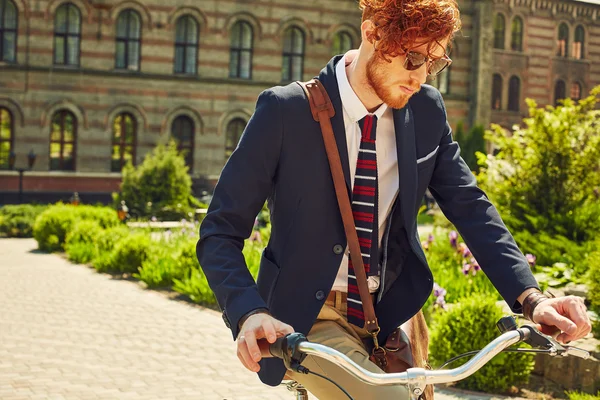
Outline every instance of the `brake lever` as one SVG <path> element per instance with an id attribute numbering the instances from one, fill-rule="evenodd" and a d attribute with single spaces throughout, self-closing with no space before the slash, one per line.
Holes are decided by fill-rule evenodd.
<path id="1" fill-rule="evenodd" d="M 550 355 L 554 356 L 559 355 L 563 355 L 567 350 L 565 347 L 551 337 L 542 333 L 537 329 L 533 326 L 529 325 L 524 325 L 520 328 L 528 329 L 530 333 L 529 337 L 524 340 L 524 342 L 530 345 L 534 348 L 538 348 L 543 349 L 548 351 Z"/>

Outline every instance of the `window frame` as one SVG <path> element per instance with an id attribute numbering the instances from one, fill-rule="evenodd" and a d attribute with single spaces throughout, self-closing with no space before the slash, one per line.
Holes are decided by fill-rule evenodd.
<path id="1" fill-rule="evenodd" d="M 248 121 L 247 121 L 240 117 L 236 117 L 229 120 L 226 126 L 225 137 L 225 159 L 227 160 L 231 155 L 236 148 L 242 136 Z M 230 128 L 234 124 L 239 124 L 238 126 L 244 125 L 243 126 L 237 138 L 233 138 L 234 139 L 230 144 L 230 139 L 232 139 L 232 129 L 234 128 Z"/>
<path id="2" fill-rule="evenodd" d="M 190 116 L 182 114 L 174 118 L 172 122 L 171 121 L 170 134 L 171 138 L 176 141 L 178 152 L 182 153 L 182 151 L 186 150 L 189 152 L 186 154 L 182 154 L 184 158 L 189 169 L 188 170 L 189 173 L 193 172 L 194 163 L 195 135 L 196 128 L 194 120 Z M 177 138 L 175 130 L 175 124 L 179 121 L 184 121 L 189 122 L 191 128 L 190 137 L 190 146 L 181 146 L 181 140 Z M 183 127 L 183 123 L 179 123 L 180 127 Z M 183 128 L 179 131 L 182 132 Z"/>
<path id="3" fill-rule="evenodd" d="M 572 100 L 577 102 L 577 101 L 581 100 L 583 92 L 583 87 L 579 81 L 575 81 L 571 83 L 571 86 L 569 96 Z M 574 97 L 573 94 L 573 89 L 576 85 L 578 88 L 578 97 Z"/>
<path id="4" fill-rule="evenodd" d="M 283 40 L 282 63 L 282 82 L 289 82 L 297 80 L 302 80 L 304 73 L 304 65 L 306 49 L 306 35 L 303 29 L 296 25 L 292 25 L 284 31 Z M 300 34 L 302 41 L 302 48 L 301 53 L 295 53 L 293 48 L 294 46 L 294 34 L 296 31 Z M 293 68 L 295 58 L 299 58 L 302 60 L 300 69 L 299 76 L 294 75 L 295 70 Z M 285 45 L 285 38 L 288 32 L 290 32 L 291 38 L 290 42 L 291 44 L 291 50 L 286 50 Z M 285 70 L 286 56 L 288 67 L 289 77 L 283 75 Z"/>
<path id="5" fill-rule="evenodd" d="M 117 114 L 113 119 L 111 141 L 111 167 L 110 165 L 111 172 L 121 172 L 126 163 L 125 156 L 124 158 L 126 146 L 131 146 L 132 149 L 131 154 L 132 165 L 136 165 L 137 140 L 138 136 L 138 122 L 135 116 L 129 112 L 125 111 Z M 133 125 L 133 139 L 131 144 L 126 142 L 127 135 L 123 133 L 126 132 L 126 124 L 125 117 L 131 118 Z M 114 127 L 117 118 L 122 117 L 121 124 L 121 136 L 119 142 L 114 141 L 116 137 Z M 113 159 L 114 151 L 114 147 L 118 145 L 119 147 L 119 159 L 120 168 L 118 169 L 114 168 L 115 157 Z"/>
<path id="6" fill-rule="evenodd" d="M 503 109 L 502 98 L 502 92 L 504 83 L 503 78 L 501 74 L 495 73 L 492 80 L 492 110 L 499 111 Z M 499 100 L 499 104 L 498 108 L 495 107 L 496 100 Z"/>
<path id="7" fill-rule="evenodd" d="M 505 50 L 506 32 L 506 17 L 501 13 L 496 13 L 494 20 L 493 26 L 494 38 L 493 49 Z M 500 18 L 502 22 L 502 27 L 498 26 L 498 19 Z M 502 47 L 498 47 L 499 44 Z"/>
<path id="8" fill-rule="evenodd" d="M 555 81 L 554 90 L 554 105 L 555 107 L 559 105 L 559 100 L 561 100 L 565 99 L 567 95 L 566 92 L 566 81 L 562 79 L 558 79 Z M 559 98 L 557 94 L 558 94 L 559 90 L 559 84 L 563 84 L 562 85 L 563 96 Z"/>
<path id="9" fill-rule="evenodd" d="M 81 39 L 82 17 L 80 9 L 73 3 L 68 2 L 60 5 L 55 12 L 53 46 L 53 64 L 55 65 L 80 67 L 81 45 Z M 77 62 L 74 64 L 68 63 L 69 47 L 69 38 L 72 38 L 75 37 L 77 41 Z M 74 8 L 78 14 L 78 33 L 75 34 L 69 33 L 70 22 L 69 15 L 70 8 Z M 62 9 L 66 9 L 66 33 L 57 32 L 57 22 L 58 12 Z M 57 46 L 57 40 L 59 37 L 63 37 L 63 61 L 58 63 L 56 50 Z"/>
<path id="10" fill-rule="evenodd" d="M 333 40 L 332 47 L 332 54 L 335 55 L 343 54 L 349 50 L 353 49 L 354 45 L 354 38 L 348 31 L 342 30 L 335 33 Z M 335 41 L 339 36 L 340 38 L 340 44 L 344 43 L 343 42 L 343 37 L 347 37 L 349 39 L 350 47 L 348 50 L 339 50 L 335 48 Z"/>
<path id="11" fill-rule="evenodd" d="M 509 78 L 509 86 L 507 110 L 509 111 L 518 112 L 520 111 L 521 97 L 521 80 L 518 76 L 514 75 Z M 515 88 L 512 83 L 516 81 L 516 93 L 513 91 Z"/>
<path id="12" fill-rule="evenodd" d="M 19 11 L 14 1 L 10 0 L 0 0 L 0 18 L 2 19 L 0 22 L 0 62 L 11 63 L 17 63 L 17 50 L 19 22 Z M 8 32 L 14 34 L 14 47 L 13 49 L 14 59 L 10 60 L 4 58 L 4 47 L 5 37 Z M 14 10 L 16 17 L 15 28 L 6 28 L 4 19 L 6 18 L 6 10 L 9 4 Z"/>
<path id="13" fill-rule="evenodd" d="M 0 164 L 0 170 L 7 170 L 10 168 L 9 161 L 10 154 L 14 151 L 14 141 L 15 133 L 14 128 L 15 126 L 14 121 L 14 117 L 11 111 L 7 107 L 0 106 L 0 153 L 1 155 L 2 143 L 7 142 L 9 143 L 7 156 L 6 161 L 6 166 Z M 3 139 L 1 135 L 1 130 L 3 119 L 2 120 L 3 111 L 5 111 L 8 116 L 9 120 L 8 127 L 9 131 L 9 135 L 10 135 L 8 139 Z"/>
<path id="14" fill-rule="evenodd" d="M 573 46 L 572 50 L 573 54 L 571 55 L 574 59 L 578 59 L 580 60 L 585 59 L 585 28 L 580 24 L 575 28 Z M 575 54 L 575 50 L 577 49 L 577 44 L 580 44 L 579 54 Z M 581 32 L 581 40 L 580 42 L 576 41 L 578 40 L 578 33 Z"/>
<path id="15" fill-rule="evenodd" d="M 524 25 L 523 19 L 519 16 L 515 16 L 512 21 L 511 26 L 511 40 L 510 47 L 512 51 L 523 52 Z M 519 23 L 518 24 L 520 30 L 514 29 L 516 28 L 515 23 Z"/>
<path id="16" fill-rule="evenodd" d="M 570 37 L 569 26 L 565 22 L 561 22 L 558 27 L 557 44 L 557 48 L 556 55 L 557 57 L 568 58 L 569 56 L 569 35 Z M 566 37 L 564 39 L 564 54 L 562 53 L 562 49 L 561 45 L 562 41 L 561 36 L 562 33 L 566 33 Z M 564 30 L 560 30 L 564 27 Z"/>
<path id="17" fill-rule="evenodd" d="M 54 112 L 50 124 L 49 171 L 58 171 L 75 172 L 77 165 L 77 146 L 78 124 L 78 119 L 74 113 L 67 109 L 61 109 Z M 73 122 L 73 132 L 72 134 L 73 140 L 69 142 L 65 141 L 65 116 L 71 115 Z M 72 164 L 72 169 L 65 168 L 64 163 L 64 150 L 65 144 L 72 144 Z M 60 149 L 59 168 L 52 168 L 52 144 L 58 142 L 60 145 Z M 60 140 L 57 141 L 52 139 L 54 119 L 60 116 L 60 123 L 61 127 L 60 134 Z"/>
<path id="18" fill-rule="evenodd" d="M 139 12 L 132 8 L 127 8 L 119 13 L 115 26 L 116 31 L 115 34 L 115 69 L 136 72 L 141 71 L 141 51 L 143 28 L 143 21 Z M 137 68 L 135 69 L 131 68 L 129 61 L 129 43 L 134 41 L 137 45 Z M 129 38 L 130 30 L 131 15 L 135 15 L 139 21 L 139 38 L 135 39 L 136 38 Z M 122 68 L 118 64 L 118 45 L 120 42 L 124 43 L 124 58 L 125 64 Z M 125 21 L 126 25 L 125 27 L 126 37 L 119 37 L 119 22 L 123 14 L 128 15 Z"/>
<path id="19" fill-rule="evenodd" d="M 230 52 L 229 75 L 230 78 L 244 79 L 251 80 L 253 73 L 253 61 L 254 39 L 254 28 L 248 21 L 242 20 L 238 20 L 233 24 L 231 29 Z M 249 77 L 243 77 L 241 73 L 242 69 L 242 53 L 246 53 L 249 54 L 248 63 Z M 243 29 L 245 25 L 249 29 L 250 35 L 250 44 L 249 48 L 244 48 L 244 31 Z M 234 30 L 236 26 L 240 26 L 238 39 L 240 44 L 238 48 L 233 45 L 234 34 Z M 232 71 L 232 60 L 237 58 L 237 71 Z"/>
<path id="20" fill-rule="evenodd" d="M 174 62 L 174 74 L 191 75 L 198 75 L 198 60 L 200 36 L 200 26 L 195 17 L 189 14 L 183 14 L 177 20 L 175 26 L 175 38 L 174 45 L 175 49 Z M 188 65 L 187 60 L 190 48 L 195 50 L 195 56 L 193 65 L 194 71 L 186 71 Z M 194 24 L 195 30 L 195 43 L 191 43 L 187 41 L 188 37 L 188 29 L 190 29 L 190 24 L 186 21 L 190 21 Z M 184 23 L 184 42 L 178 42 L 177 37 L 177 28 L 180 23 Z M 182 66 L 181 70 L 178 70 L 177 59 L 177 51 L 179 48 L 183 48 Z"/>

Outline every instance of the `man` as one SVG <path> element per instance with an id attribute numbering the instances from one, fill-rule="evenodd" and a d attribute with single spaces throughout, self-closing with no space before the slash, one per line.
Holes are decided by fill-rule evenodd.
<path id="1" fill-rule="evenodd" d="M 544 299 L 525 259 L 491 203 L 477 186 L 473 176 L 459 154 L 458 145 L 453 141 L 442 98 L 437 90 L 424 84 L 428 74 L 435 74 L 451 63 L 445 51 L 455 32 L 460 29 L 459 14 L 455 0 L 360 0 L 363 16 L 360 49 L 333 58 L 318 77 L 330 96 L 336 112 L 331 120 L 357 225 L 361 226 L 360 215 L 371 215 L 369 229 L 360 228 L 374 237 L 362 258 L 369 267 L 369 289 L 373 294 L 382 342 L 397 327 L 419 311 L 432 290 L 433 279 L 417 236 L 416 213 L 428 187 L 447 217 L 455 224 L 487 275 L 513 310 L 520 313 L 523 302 L 534 305 L 533 321 L 560 329 L 559 340 L 566 342 L 583 337 L 591 330 L 582 300 L 573 297 Z M 259 374 L 261 380 L 270 385 L 278 385 L 287 371 L 278 359 L 262 359 L 255 341 L 264 338 L 273 343 L 276 337 L 295 331 L 307 334 L 309 339 L 339 349 L 369 370 L 381 371 L 370 361 L 361 341 L 365 334 L 353 294 L 355 287 L 346 249 L 347 244 L 319 124 L 313 120 L 307 99 L 298 83 L 263 91 L 239 144 L 223 170 L 207 215 L 202 224 L 196 254 L 222 309 L 224 320 L 238 342 L 238 356 L 246 368 Z M 272 234 L 263 254 L 256 284 L 246 267 L 241 249 L 266 198 L 271 212 Z M 356 398 L 407 398 L 406 389 L 366 387 L 347 378 L 334 364 L 307 358 L 308 368 L 335 379 Z M 291 378 L 298 380 L 321 399 L 340 398 L 340 391 L 320 378 L 292 373 Z M 375 196 L 371 203 L 364 200 L 365 192 Z M 366 188 L 375 181 L 374 192 Z"/>

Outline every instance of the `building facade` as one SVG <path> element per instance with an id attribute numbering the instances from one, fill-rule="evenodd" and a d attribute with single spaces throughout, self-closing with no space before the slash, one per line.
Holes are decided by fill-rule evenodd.
<path id="1" fill-rule="evenodd" d="M 315 76 L 332 56 L 359 45 L 360 11 L 355 0 L 311 0 L 300 3 L 292 0 L 167 0 L 161 1 L 101 0 L 0 0 L 0 204 L 16 201 L 20 177 L 12 168 L 27 168 L 30 158 L 35 160 L 31 171 L 26 171 L 21 182 L 27 199 L 57 200 L 78 191 L 83 200 L 108 200 L 111 192 L 118 191 L 122 166 L 129 160 L 138 164 L 153 147 L 174 138 L 183 152 L 198 187 L 212 187 L 252 113 L 259 92 L 269 87 Z M 519 122 L 526 113 L 524 98 L 531 97 L 541 104 L 553 104 L 558 97 L 582 97 L 595 85 L 600 84 L 600 2 L 563 0 L 467 0 L 460 2 L 463 26 L 450 51 L 453 65 L 432 83 L 439 88 L 444 97 L 452 127 L 461 121 L 466 127 L 493 122 L 509 125 Z"/>

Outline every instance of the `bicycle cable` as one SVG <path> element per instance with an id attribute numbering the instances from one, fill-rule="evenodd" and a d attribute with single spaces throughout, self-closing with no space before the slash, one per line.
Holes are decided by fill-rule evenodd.
<path id="1" fill-rule="evenodd" d="M 350 400 L 354 400 L 352 396 L 343 388 L 340 385 L 329 378 L 325 376 L 318 373 L 316 373 L 303 366 L 299 365 L 297 368 L 297 372 L 300 372 L 306 374 L 312 374 L 316 376 L 320 377 L 332 383 L 342 391 Z"/>
<path id="2" fill-rule="evenodd" d="M 439 369 L 442 369 L 453 362 L 459 359 L 472 355 L 474 355 L 480 352 L 480 350 L 474 350 L 462 354 L 452 358 L 445 362 Z M 504 352 L 519 352 L 540 353 L 551 353 L 551 351 L 549 350 L 535 349 L 524 349 L 518 348 L 516 349 L 505 349 L 501 351 Z"/>

